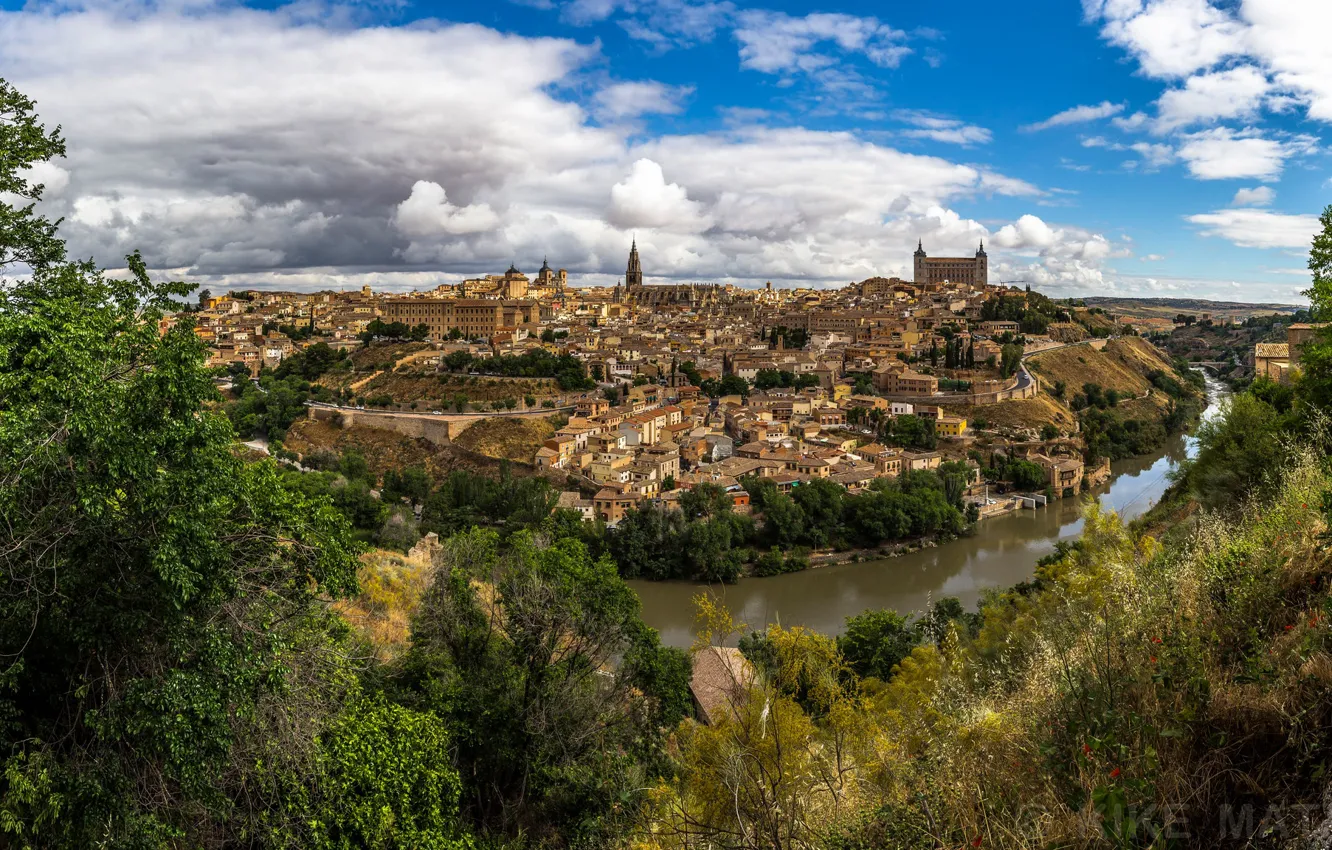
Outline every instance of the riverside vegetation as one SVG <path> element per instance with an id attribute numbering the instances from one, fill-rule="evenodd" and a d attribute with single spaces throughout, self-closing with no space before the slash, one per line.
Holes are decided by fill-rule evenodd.
<path id="1" fill-rule="evenodd" d="M 188 320 L 159 334 L 162 315 L 180 310 L 189 285 L 153 282 L 136 255 L 124 280 L 67 258 L 54 226 L 26 204 L 0 203 L 0 263 L 31 268 L 0 291 L 0 848 L 506 848 L 535 847 L 826 848 L 1254 846 L 1296 837 L 1312 825 L 1332 754 L 1332 566 L 1326 537 L 1332 499 L 1326 455 L 1332 394 L 1332 337 L 1314 341 L 1293 388 L 1257 383 L 1199 432 L 1200 452 L 1155 514 L 1133 528 L 1089 505 L 1085 536 L 1035 567 L 1033 579 L 966 612 L 946 599 L 920 617 L 867 611 L 836 638 L 790 627 L 750 634 L 714 599 L 699 599 L 699 644 L 738 639 L 757 676 L 713 727 L 690 720 L 689 661 L 643 625 L 611 550 L 598 554 L 556 515 L 499 530 L 467 511 L 539 511 L 543 503 L 458 478 L 436 492 L 405 471 L 392 488 L 449 535 L 425 572 L 395 586 L 363 572 L 352 527 L 329 493 L 268 461 L 245 462 Z M 26 97 L 0 82 L 0 192 L 35 201 L 26 166 L 63 154 L 61 136 L 40 126 Z M 410 605 L 408 638 L 391 653 L 345 622 L 335 602 L 361 597 L 362 579 L 381 605 Z M 1332 318 L 1332 207 L 1312 253 L 1314 318 Z M 837 519 L 853 535 L 862 510 L 900 524 L 916 486 L 909 481 Z M 732 522 L 705 499 L 689 508 L 704 523 Z M 949 505 L 948 482 L 920 484 L 921 498 Z M 810 545 L 822 522 L 776 530 Z M 832 508 L 818 501 L 800 507 L 807 517 Z M 352 481 L 360 474 L 355 458 L 341 458 Z"/>

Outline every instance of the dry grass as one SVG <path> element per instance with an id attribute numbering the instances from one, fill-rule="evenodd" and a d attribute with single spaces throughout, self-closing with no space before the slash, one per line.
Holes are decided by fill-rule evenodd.
<path id="1" fill-rule="evenodd" d="M 363 346 L 355 350 L 349 355 L 355 370 L 367 372 L 382 368 L 384 364 L 395 363 L 400 359 L 408 354 L 427 349 L 431 345 L 423 342 L 407 342 L 403 343 L 376 343 L 367 347 Z"/>
<path id="2" fill-rule="evenodd" d="M 1053 424 L 1063 432 L 1070 432 L 1076 420 L 1074 414 L 1056 399 L 1042 393 L 1034 398 L 1007 401 L 996 404 L 976 406 L 968 405 L 954 405 L 944 408 L 950 415 L 961 416 L 974 424 L 978 418 L 986 422 L 989 429 L 1028 429 L 1039 431 L 1044 424 Z"/>
<path id="3" fill-rule="evenodd" d="M 1113 389 L 1130 399 L 1121 403 L 1123 418 L 1155 418 L 1170 405 L 1169 397 L 1153 389 L 1148 375 L 1155 371 L 1172 372 L 1171 365 L 1162 353 L 1146 340 L 1136 337 L 1125 337 L 1109 341 L 1104 350 L 1098 351 L 1087 345 L 1074 346 L 1031 356 L 1027 361 L 1032 370 L 1041 377 L 1048 387 L 1059 381 L 1064 382 L 1068 400 L 1087 383 L 1099 384 L 1105 390 Z"/>
<path id="4" fill-rule="evenodd" d="M 346 430 L 326 422 L 302 419 L 292 425 L 284 441 L 285 447 L 304 456 L 315 452 L 330 451 L 339 454 L 353 447 L 363 454 L 371 471 L 380 477 L 389 469 L 400 470 L 410 466 L 423 466 L 432 479 L 438 481 L 456 469 L 494 474 L 498 471 L 501 461 L 459 445 L 437 445 L 423 439 L 408 437 L 391 431 L 358 425 Z M 530 475 L 535 471 L 521 460 L 511 465 L 511 472 L 516 475 Z"/>
<path id="5" fill-rule="evenodd" d="M 433 568 L 428 560 L 414 558 L 383 550 L 374 550 L 363 555 L 359 576 L 361 591 L 356 598 L 335 603 L 334 608 L 372 648 L 376 656 L 382 661 L 389 661 L 409 646 L 411 621 L 433 576 Z"/>
<path id="6" fill-rule="evenodd" d="M 516 418 L 491 417 L 472 425 L 454 439 L 456 445 L 493 458 L 514 460 L 532 464 L 537 450 L 545 440 L 550 438 L 555 432 L 554 426 L 548 419 L 531 417 Z"/>

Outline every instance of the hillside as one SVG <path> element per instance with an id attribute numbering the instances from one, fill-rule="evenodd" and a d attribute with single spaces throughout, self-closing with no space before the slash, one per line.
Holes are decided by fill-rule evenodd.
<path id="1" fill-rule="evenodd" d="M 388 470 L 401 470 L 411 466 L 422 466 L 433 480 L 440 480 L 455 469 L 494 473 L 499 469 L 501 460 L 459 445 L 437 445 L 423 439 L 409 437 L 390 431 L 358 425 L 346 430 L 322 421 L 300 419 L 289 429 L 284 443 L 286 448 L 302 456 L 321 451 L 329 451 L 340 454 L 349 448 L 356 448 L 363 454 L 371 471 L 379 478 Z M 511 469 L 515 475 L 532 474 L 531 466 L 516 462 Z"/>
<path id="2" fill-rule="evenodd" d="M 1125 337 L 1110 340 L 1101 352 L 1088 345 L 1071 346 L 1031 356 L 1026 361 L 1030 369 L 1042 379 L 1045 388 L 1048 392 L 1060 382 L 1064 383 L 1066 399 L 1070 399 L 1088 383 L 1098 384 L 1103 390 L 1113 389 L 1122 396 L 1130 398 L 1150 398 L 1153 407 L 1163 410 L 1168 407 L 1169 398 L 1153 390 L 1149 375 L 1155 371 L 1172 372 L 1173 367 L 1161 352 L 1144 339 L 1137 337 Z"/>
<path id="3" fill-rule="evenodd" d="M 1045 393 L 1041 393 L 1034 398 L 1005 401 L 997 404 L 975 406 L 969 405 L 949 405 L 944 408 L 949 415 L 965 417 L 973 428 L 1011 432 L 1029 432 L 1025 436 L 1040 432 L 1044 425 L 1052 424 L 1062 433 L 1070 433 L 1075 429 L 1076 416 L 1065 404 Z"/>
<path id="4" fill-rule="evenodd" d="M 465 399 L 464 403 L 490 403 L 512 400 L 519 403 L 528 395 L 539 401 L 559 394 L 558 384 L 552 379 L 483 377 L 445 374 L 405 368 L 395 371 L 386 371 L 359 387 L 356 392 L 364 398 L 387 394 L 396 402 L 402 404 L 418 403 L 423 407 L 450 407 L 460 395 Z"/>
<path id="5" fill-rule="evenodd" d="M 549 419 L 530 417 L 491 417 L 472 425 L 454 439 L 454 445 L 493 458 L 514 460 L 529 464 L 534 462 L 536 452 L 543 442 L 554 434 L 556 428 Z"/>

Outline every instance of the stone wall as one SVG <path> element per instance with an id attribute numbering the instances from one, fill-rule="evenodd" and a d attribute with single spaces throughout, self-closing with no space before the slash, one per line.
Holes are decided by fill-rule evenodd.
<path id="1" fill-rule="evenodd" d="M 422 438 L 438 445 L 446 445 L 472 422 L 460 423 L 439 417 L 316 407 L 311 407 L 307 411 L 310 419 L 332 423 L 343 429 L 358 426 L 390 431 L 414 438 Z"/>

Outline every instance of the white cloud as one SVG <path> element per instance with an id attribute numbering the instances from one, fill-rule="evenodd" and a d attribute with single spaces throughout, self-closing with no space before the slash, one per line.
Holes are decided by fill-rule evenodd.
<path id="1" fill-rule="evenodd" d="M 1084 9 L 1089 19 L 1104 21 L 1102 36 L 1133 54 L 1147 75 L 1162 78 L 1182 78 L 1213 65 L 1227 57 L 1241 54 L 1245 47 L 1245 27 L 1228 14 L 1204 0 L 1084 0 Z"/>
<path id="2" fill-rule="evenodd" d="M 413 185 L 410 196 L 398 205 L 394 219 L 395 226 L 408 237 L 424 237 L 439 233 L 454 235 L 479 233 L 491 230 L 498 225 L 500 220 L 488 204 L 482 203 L 459 207 L 449 202 L 444 188 L 435 182 L 420 180 Z"/>
<path id="3" fill-rule="evenodd" d="M 906 33 L 881 23 L 875 18 L 836 13 L 813 13 L 800 18 L 769 10 L 747 10 L 740 13 L 734 35 L 740 46 L 741 67 L 768 73 L 813 72 L 833 65 L 837 60 L 815 48 L 829 42 L 845 53 L 860 53 L 880 67 L 895 68 L 912 50 L 904 44 Z"/>
<path id="4" fill-rule="evenodd" d="M 1313 0 L 1122 0 L 1082 0 L 1088 20 L 1103 22 L 1102 36 L 1135 56 L 1144 74 L 1161 79 L 1183 79 L 1204 70 L 1217 69 L 1212 77 L 1225 72 L 1225 64 L 1240 58 L 1272 81 L 1266 105 L 1277 112 L 1304 105 L 1310 118 L 1332 123 L 1332 51 L 1327 50 L 1326 33 L 1332 30 L 1332 4 Z M 1247 104 L 1245 90 L 1218 97 L 1221 105 L 1239 117 Z M 1182 105 L 1183 116 L 1199 110 Z"/>
<path id="5" fill-rule="evenodd" d="M 50 174 L 46 213 L 62 217 L 72 253 L 111 264 L 137 246 L 152 266 L 182 277 L 240 285 L 423 285 L 550 258 L 582 281 L 617 275 L 634 229 L 650 276 L 699 280 L 841 282 L 880 273 L 909 274 L 911 248 L 920 235 L 946 250 L 966 250 L 989 231 L 952 208 L 986 193 L 1038 199 L 1041 190 L 1017 178 L 942 158 L 908 153 L 844 132 L 754 127 L 637 141 L 633 126 L 597 126 L 586 107 L 562 98 L 603 61 L 596 47 L 559 39 L 506 36 L 480 26 L 440 24 L 354 29 L 341 14 L 197 4 L 189 10 L 128 4 L 79 10 L 36 7 L 0 13 L 0 50 L 9 80 L 38 101 L 45 122 L 63 125 L 71 156 Z"/>
<path id="6" fill-rule="evenodd" d="M 1142 162 L 1147 170 L 1155 170 L 1175 162 L 1175 150 L 1169 145 L 1140 142 L 1129 145 L 1128 149 L 1138 153 L 1142 158 Z"/>
<path id="7" fill-rule="evenodd" d="M 920 110 L 899 110 L 892 115 L 896 120 L 913 125 L 913 129 L 901 131 L 901 135 L 909 137 L 967 146 L 978 144 L 988 144 L 992 139 L 992 133 L 986 128 L 967 124 L 960 120 Z"/>
<path id="8" fill-rule="evenodd" d="M 1056 240 L 1055 232 L 1039 217 L 1030 214 L 1022 216 L 1015 224 L 1006 225 L 997 232 L 993 238 L 994 244 L 1010 249 L 1046 249 L 1054 245 Z"/>
<path id="9" fill-rule="evenodd" d="M 1088 122 L 1105 118 L 1118 114 L 1124 110 L 1124 105 L 1105 101 L 1098 105 L 1079 105 L 1060 112 L 1042 121 L 1021 127 L 1026 131 L 1041 131 L 1055 127 Z"/>
<path id="10" fill-rule="evenodd" d="M 1105 273 L 1104 264 L 1109 258 L 1127 256 L 1129 252 L 1123 244 L 1117 246 L 1103 235 L 1072 226 L 1052 226 L 1037 216 L 1028 214 L 999 229 L 992 237 L 992 245 L 1005 250 L 1008 254 L 995 265 L 1001 279 L 1024 280 L 1038 286 L 1074 289 L 1085 291 L 1091 286 L 1102 290 L 1110 285 Z M 1030 258 L 1024 264 L 1022 257 Z"/>
<path id="11" fill-rule="evenodd" d="M 1231 203 L 1233 207 L 1254 206 L 1268 206 L 1274 201 L 1276 193 L 1273 189 L 1267 186 L 1260 186 L 1253 188 L 1242 188 L 1237 191 Z"/>
<path id="12" fill-rule="evenodd" d="M 1322 229 L 1318 217 L 1313 215 L 1286 215 L 1258 209 L 1227 209 L 1189 216 L 1188 221 L 1201 227 L 1200 233 L 1205 236 L 1222 237 L 1241 247 L 1258 248 L 1279 248 L 1308 249 L 1314 235 Z"/>
<path id="13" fill-rule="evenodd" d="M 594 111 L 600 118 L 612 120 L 631 118 L 652 114 L 676 115 L 683 110 L 683 100 L 693 93 L 693 86 L 672 86 L 654 81 L 634 81 L 613 84 L 599 90 L 594 96 Z"/>
<path id="14" fill-rule="evenodd" d="M 1258 59 L 1272 73 L 1277 84 L 1294 93 L 1307 104 L 1309 117 L 1326 122 L 1332 122 L 1332 51 L 1328 50 L 1327 33 L 1332 31 L 1332 4 L 1302 0 L 1243 0 L 1241 15 L 1249 24 L 1246 37 L 1251 55 Z"/>
<path id="15" fill-rule="evenodd" d="M 667 183 L 661 165 L 649 159 L 641 159 L 634 163 L 628 178 L 611 186 L 608 219 L 611 224 L 626 230 L 641 228 L 660 228 L 676 232 L 695 233 L 706 230 L 710 223 L 697 202 L 689 200 L 686 189 L 674 183 Z"/>
<path id="16" fill-rule="evenodd" d="M 1141 261 L 1148 262 L 1157 262 L 1166 259 L 1163 255 L 1153 253 L 1145 255 L 1139 258 Z"/>
<path id="17" fill-rule="evenodd" d="M 1165 132 L 1200 122 L 1212 122 L 1223 119 L 1247 118 L 1253 116 L 1262 104 L 1271 87 L 1266 75 L 1252 66 L 1241 66 L 1212 73 L 1196 75 L 1186 80 L 1184 87 L 1165 92 L 1158 101 L 1158 117 L 1154 125 L 1157 132 Z"/>
<path id="18" fill-rule="evenodd" d="M 1141 129 L 1150 123 L 1151 119 L 1146 113 L 1138 111 L 1129 116 L 1113 118 L 1111 123 L 1117 128 L 1126 132 L 1135 132 Z"/>
<path id="19" fill-rule="evenodd" d="M 1304 135 L 1286 141 L 1268 138 L 1253 130 L 1235 131 L 1228 128 L 1216 128 L 1186 136 L 1177 154 L 1187 163 L 1191 175 L 1203 180 L 1254 178 L 1264 180 L 1273 180 L 1279 177 L 1289 157 L 1316 149 L 1316 141 Z"/>

